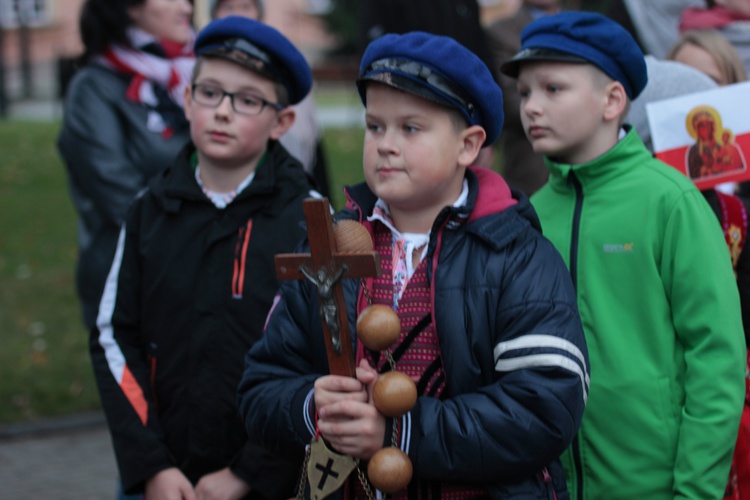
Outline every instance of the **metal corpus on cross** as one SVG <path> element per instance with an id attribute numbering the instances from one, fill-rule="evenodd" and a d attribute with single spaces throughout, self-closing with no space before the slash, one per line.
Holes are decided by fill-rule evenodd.
<path id="1" fill-rule="evenodd" d="M 379 255 L 374 251 L 352 251 L 338 251 L 336 234 L 335 234 L 328 200 L 310 198 L 303 201 L 303 208 L 307 225 L 307 231 L 310 248 L 310 254 L 279 254 L 274 257 L 277 276 L 280 280 L 299 279 L 308 279 L 317 286 L 330 373 L 336 375 L 355 377 L 355 357 L 353 352 L 341 278 L 359 278 L 377 276 L 381 274 Z"/>

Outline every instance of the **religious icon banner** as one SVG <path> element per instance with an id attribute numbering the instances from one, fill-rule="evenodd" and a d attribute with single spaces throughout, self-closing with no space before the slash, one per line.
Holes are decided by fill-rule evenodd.
<path id="1" fill-rule="evenodd" d="M 680 171 L 693 180 L 697 187 L 702 190 L 713 187 L 720 183 L 744 181 L 750 178 L 750 172 L 747 162 L 750 157 L 750 81 L 646 104 L 646 110 L 656 157 Z"/>

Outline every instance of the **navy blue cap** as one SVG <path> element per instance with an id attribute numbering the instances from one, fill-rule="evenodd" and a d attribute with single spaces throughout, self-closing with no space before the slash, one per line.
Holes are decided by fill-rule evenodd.
<path id="1" fill-rule="evenodd" d="M 371 42 L 363 54 L 357 85 L 362 102 L 366 105 L 366 84 L 372 80 L 459 110 L 470 125 L 479 125 L 485 129 L 486 135 L 485 145 L 493 143 L 499 135 L 503 122 L 502 92 L 486 65 L 472 52 L 450 37 L 414 31 L 404 34 L 387 34 Z"/>
<path id="2" fill-rule="evenodd" d="M 643 53 L 635 40 L 620 24 L 598 13 L 578 11 L 570 11 L 543 16 L 533 21 L 524 28 L 521 35 L 521 51 L 501 66 L 501 72 L 514 78 L 518 76 L 521 63 L 525 61 L 543 60 L 593 64 L 613 79 L 620 82 L 631 100 L 639 95 L 647 83 L 647 70 Z"/>
<path id="3" fill-rule="evenodd" d="M 296 104 L 308 94 L 312 85 L 312 76 L 310 68 L 304 57 L 288 39 L 274 28 L 261 22 L 241 16 L 229 16 L 211 22 L 199 33 L 195 41 L 194 50 L 196 56 L 218 57 L 230 60 L 262 74 L 284 85 L 288 91 L 290 104 Z"/>

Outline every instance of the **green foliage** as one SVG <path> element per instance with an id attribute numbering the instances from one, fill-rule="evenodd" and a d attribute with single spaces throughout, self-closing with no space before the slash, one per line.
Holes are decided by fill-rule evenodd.
<path id="1" fill-rule="evenodd" d="M 362 166 L 362 154 L 364 134 L 364 128 L 354 127 L 346 129 L 329 129 L 324 132 L 323 141 L 329 169 L 328 173 L 331 185 L 330 203 L 336 209 L 342 209 L 346 202 L 343 187 L 364 181 Z"/>
<path id="2" fill-rule="evenodd" d="M 90 364 L 87 345 L 88 336 L 83 327 L 74 288 L 74 269 L 76 256 L 75 215 L 69 200 L 64 169 L 55 150 L 54 142 L 59 125 L 54 123 L 29 123 L 3 120 L 0 124 L 0 228 L 0 328 L 0 424 L 94 409 L 98 407 L 99 401 Z"/>
<path id="3" fill-rule="evenodd" d="M 360 0 L 332 0 L 333 7 L 323 18 L 329 31 L 337 36 L 338 42 L 334 51 L 335 55 L 358 55 L 360 38 L 358 12 Z"/>

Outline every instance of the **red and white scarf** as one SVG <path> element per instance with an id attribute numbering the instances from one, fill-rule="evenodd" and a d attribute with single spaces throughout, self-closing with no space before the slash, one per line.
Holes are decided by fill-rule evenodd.
<path id="1" fill-rule="evenodd" d="M 133 76 L 125 96 L 131 101 L 141 103 L 151 108 L 148 125 L 149 129 L 171 136 L 169 124 L 164 122 L 163 118 L 155 109 L 159 104 L 154 88 L 156 84 L 167 92 L 171 100 L 181 108 L 184 104 L 184 91 L 190 80 L 195 60 L 192 49 L 193 38 L 183 45 L 157 39 L 142 30 L 133 27 L 128 30 L 128 37 L 134 49 L 120 45 L 112 45 L 97 59 L 98 63 L 122 73 Z M 166 57 L 161 57 L 141 49 L 148 44 L 157 44 L 163 49 Z"/>

